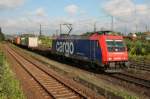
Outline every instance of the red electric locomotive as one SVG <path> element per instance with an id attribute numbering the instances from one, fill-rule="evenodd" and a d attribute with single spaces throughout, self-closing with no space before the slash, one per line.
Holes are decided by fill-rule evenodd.
<path id="1" fill-rule="evenodd" d="M 111 33 L 108 31 L 100 31 L 102 32 L 87 33 L 83 35 L 72 35 L 60 36 L 57 38 L 53 39 L 52 48 L 52 53 L 57 54 L 55 55 L 60 55 L 63 57 L 67 57 L 74 60 L 78 60 L 91 63 L 91 67 L 95 66 L 99 68 L 103 68 L 104 71 L 108 72 L 112 72 L 120 70 L 123 70 L 119 68 L 122 67 L 126 67 L 128 62 L 128 58 L 127 49 L 124 43 L 123 38 L 122 36 L 109 34 L 107 33 Z"/>

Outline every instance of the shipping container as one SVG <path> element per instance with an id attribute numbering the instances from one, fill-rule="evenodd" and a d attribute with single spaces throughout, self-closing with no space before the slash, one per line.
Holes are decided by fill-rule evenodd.
<path id="1" fill-rule="evenodd" d="M 38 37 L 21 37 L 21 44 L 22 46 L 31 47 L 38 47 Z"/>
<path id="2" fill-rule="evenodd" d="M 16 37 L 15 40 L 15 44 L 19 45 L 21 42 L 21 38 L 20 37 Z"/>
<path id="3" fill-rule="evenodd" d="M 28 46 L 28 42 L 27 37 L 21 37 L 21 45 L 24 46 Z"/>
<path id="4" fill-rule="evenodd" d="M 38 47 L 38 37 L 28 37 L 28 47 Z"/>

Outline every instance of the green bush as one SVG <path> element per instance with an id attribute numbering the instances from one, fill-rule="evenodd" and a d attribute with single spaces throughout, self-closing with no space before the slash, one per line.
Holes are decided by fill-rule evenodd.
<path id="1" fill-rule="evenodd" d="M 52 39 L 48 38 L 50 37 L 44 36 L 40 36 L 39 39 L 40 44 L 39 45 L 44 47 L 48 47 L 49 48 L 50 47 L 51 49 L 52 45 Z"/>
<path id="2" fill-rule="evenodd" d="M 3 41 L 4 39 L 4 34 L 2 33 L 0 33 L 0 41 Z"/>
<path id="3" fill-rule="evenodd" d="M 142 56 L 149 55 L 150 53 L 150 42 L 148 41 L 140 40 L 132 41 L 128 39 L 125 40 L 128 50 L 130 56 Z"/>

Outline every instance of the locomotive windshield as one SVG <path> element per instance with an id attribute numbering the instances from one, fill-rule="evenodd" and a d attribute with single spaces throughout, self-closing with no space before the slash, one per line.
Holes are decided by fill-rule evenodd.
<path id="1" fill-rule="evenodd" d="M 121 52 L 125 51 L 125 45 L 122 40 L 106 40 L 107 46 L 109 52 Z"/>

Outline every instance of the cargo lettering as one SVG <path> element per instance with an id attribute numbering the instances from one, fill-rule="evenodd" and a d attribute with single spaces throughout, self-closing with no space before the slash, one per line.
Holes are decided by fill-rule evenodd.
<path id="1" fill-rule="evenodd" d="M 65 53 L 65 55 L 73 54 L 74 52 L 74 46 L 73 42 L 63 42 L 59 41 L 61 42 L 56 42 L 56 51 L 58 52 Z"/>

